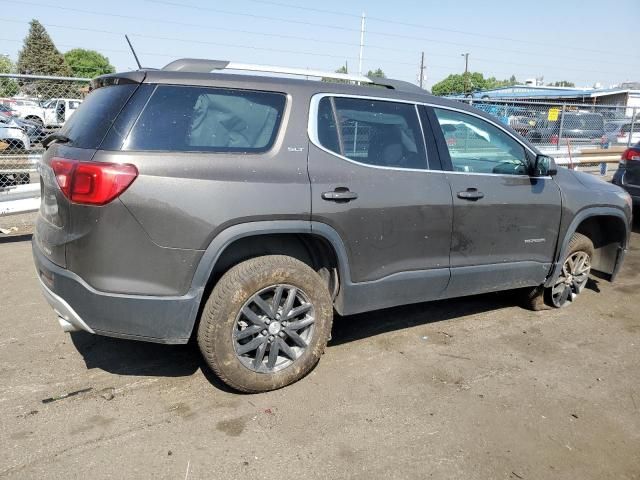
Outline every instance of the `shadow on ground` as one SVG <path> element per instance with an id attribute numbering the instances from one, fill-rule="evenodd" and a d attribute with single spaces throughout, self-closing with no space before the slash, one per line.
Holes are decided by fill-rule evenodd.
<path id="1" fill-rule="evenodd" d="M 174 377 L 191 376 L 200 369 L 210 383 L 221 390 L 230 391 L 207 366 L 199 353 L 197 344 L 193 341 L 186 345 L 165 345 L 98 336 L 82 332 L 75 332 L 70 335 L 76 350 L 81 354 L 88 369 L 97 368 L 116 375 Z M 491 294 L 405 306 L 345 317 L 336 316 L 329 348 L 380 334 L 426 324 L 498 309 L 513 305 L 514 293 L 509 294 Z"/>

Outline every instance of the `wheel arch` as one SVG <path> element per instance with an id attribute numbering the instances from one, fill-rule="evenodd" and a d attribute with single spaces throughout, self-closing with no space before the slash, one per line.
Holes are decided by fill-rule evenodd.
<path id="1" fill-rule="evenodd" d="M 559 275 L 562 267 L 562 260 L 567 254 L 570 240 L 574 233 L 580 233 L 588 237 L 594 243 L 594 257 L 592 261 L 592 269 L 602 274 L 610 280 L 614 279 L 621 265 L 628 242 L 630 231 L 627 217 L 622 210 L 611 207 L 596 207 L 583 210 L 576 215 L 569 226 L 561 242 L 555 265 L 544 286 L 549 286 L 553 284 Z"/>
<path id="2" fill-rule="evenodd" d="M 345 246 L 340 236 L 332 227 L 321 223 L 296 220 L 283 220 L 281 221 L 265 221 L 244 223 L 231 226 L 215 236 L 205 251 L 196 269 L 192 282 L 191 289 L 197 298 L 198 306 L 198 314 L 193 318 L 194 322 L 199 315 L 204 301 L 219 277 L 230 268 L 240 262 L 253 257 L 262 255 L 283 254 L 290 255 L 314 267 L 328 267 L 331 294 L 334 298 L 343 284 L 350 284 L 350 277 Z"/>

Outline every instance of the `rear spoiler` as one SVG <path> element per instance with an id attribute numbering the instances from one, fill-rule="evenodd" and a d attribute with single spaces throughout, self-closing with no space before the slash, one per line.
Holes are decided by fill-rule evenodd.
<path id="1" fill-rule="evenodd" d="M 95 90 L 95 89 L 111 85 L 128 84 L 134 83 L 141 84 L 146 77 L 146 71 L 142 70 L 143 71 L 135 71 L 103 75 L 93 79 L 90 84 L 90 90 Z"/>

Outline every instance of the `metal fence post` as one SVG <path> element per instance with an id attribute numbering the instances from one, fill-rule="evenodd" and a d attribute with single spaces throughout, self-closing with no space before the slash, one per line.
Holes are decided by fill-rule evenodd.
<path id="1" fill-rule="evenodd" d="M 557 143 L 557 148 L 555 149 L 559 150 L 562 138 L 564 123 L 564 116 L 566 108 L 566 104 L 564 103 L 563 102 L 562 106 L 560 122 L 558 138 Z"/>
<path id="2" fill-rule="evenodd" d="M 631 141 L 634 130 L 636 117 L 636 109 L 634 106 L 632 114 L 632 118 L 630 128 L 627 144 L 628 149 L 631 145 Z"/>

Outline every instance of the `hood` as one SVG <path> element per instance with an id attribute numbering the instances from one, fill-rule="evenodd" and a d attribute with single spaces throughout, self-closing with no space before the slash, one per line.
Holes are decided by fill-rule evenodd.
<path id="1" fill-rule="evenodd" d="M 615 193 L 620 192 L 622 189 L 619 187 L 610 183 L 595 175 L 573 170 L 569 170 L 579 182 L 587 188 L 592 191 L 596 190 L 599 191 L 605 191 Z"/>

